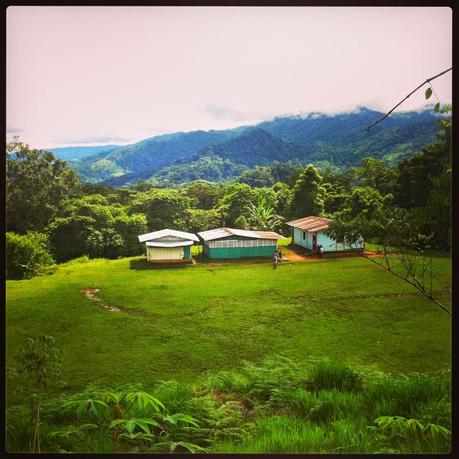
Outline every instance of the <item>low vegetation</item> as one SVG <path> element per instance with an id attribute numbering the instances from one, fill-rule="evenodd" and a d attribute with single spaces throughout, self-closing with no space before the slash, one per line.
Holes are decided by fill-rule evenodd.
<path id="1" fill-rule="evenodd" d="M 327 360 L 310 358 L 301 365 L 283 355 L 274 355 L 257 364 L 246 362 L 238 369 L 212 373 L 193 384 L 172 380 L 162 381 L 148 388 L 133 384 L 109 388 L 91 385 L 79 393 L 50 397 L 43 403 L 42 426 L 42 452 L 147 452 L 306 453 L 445 453 L 450 450 L 451 433 L 450 416 L 451 410 L 450 373 L 448 368 L 430 375 L 417 373 L 396 377 L 367 368 Z M 26 406 L 11 406 L 8 411 L 8 450 L 28 452 L 32 426 Z"/>

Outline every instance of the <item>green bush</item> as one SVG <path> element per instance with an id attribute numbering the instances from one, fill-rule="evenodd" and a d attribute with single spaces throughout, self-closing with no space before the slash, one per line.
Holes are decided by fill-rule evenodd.
<path id="1" fill-rule="evenodd" d="M 358 393 L 333 389 L 331 390 L 322 390 L 317 393 L 319 402 L 326 402 L 330 404 L 333 419 L 346 419 L 350 420 L 359 419 L 365 412 L 365 399 L 362 393 Z"/>
<path id="2" fill-rule="evenodd" d="M 209 375 L 204 382 L 203 387 L 208 390 L 227 391 L 231 392 L 242 393 L 246 391 L 248 382 L 246 378 L 238 372 L 232 371 L 222 371 L 217 373 Z"/>
<path id="3" fill-rule="evenodd" d="M 206 450 L 221 453 L 442 453 L 450 451 L 451 433 L 450 373 L 446 371 L 439 374 L 414 374 L 400 378 L 369 371 L 363 379 L 363 372 L 351 372 L 346 365 L 321 361 L 301 366 L 282 356 L 272 356 L 257 365 L 246 363 L 241 371 L 227 371 L 208 376 L 202 384 L 195 386 L 173 380 L 159 382 L 151 393 L 143 391 L 140 384 L 125 384 L 112 389 L 91 386 L 69 398 L 62 396 L 43 397 L 42 407 L 42 450 L 48 452 L 104 452 L 115 451 L 127 453 L 142 452 L 189 452 Z M 29 439 L 33 428 L 31 409 L 25 397 L 23 405 L 10 407 L 7 412 L 7 445 L 10 452 L 30 451 Z M 305 385 L 311 382 L 313 390 L 308 390 Z M 342 386 L 325 389 L 317 387 L 324 386 Z M 304 378 L 309 371 L 312 379 Z M 367 382 L 360 386 L 361 378 Z"/>
<path id="4" fill-rule="evenodd" d="M 190 403 L 193 397 L 192 387 L 190 385 L 178 382 L 178 381 L 173 380 L 171 381 L 162 381 L 154 388 L 153 395 L 160 400 L 165 405 L 166 405 L 171 412 L 188 412 L 190 408 Z"/>
<path id="5" fill-rule="evenodd" d="M 433 401 L 447 400 L 450 395 L 450 383 L 449 379 L 435 375 L 413 373 L 409 375 L 398 378 L 387 376 L 378 379 L 367 385 L 365 393 L 366 393 L 367 405 L 373 417 L 396 415 L 411 418 L 420 417 L 425 406 Z"/>
<path id="6" fill-rule="evenodd" d="M 258 419 L 255 424 L 256 433 L 251 437 L 246 438 L 241 444 L 234 444 L 224 443 L 218 446 L 218 452 L 255 453 L 323 453 L 328 451 L 328 442 L 326 430 L 323 426 L 314 425 L 307 421 L 303 421 L 291 416 L 273 416 L 275 417 L 263 418 Z"/>
<path id="7" fill-rule="evenodd" d="M 310 410 L 316 406 L 318 402 L 317 397 L 312 393 L 302 388 L 286 389 L 276 388 L 272 390 L 271 403 L 273 407 L 278 409 L 287 408 L 292 414 L 305 419 L 309 414 Z"/>
<path id="8" fill-rule="evenodd" d="M 243 369 L 248 381 L 247 390 L 248 395 L 259 400 L 266 401 L 270 399 L 274 389 L 286 389 L 300 386 L 304 378 L 304 376 L 298 365 L 289 358 L 279 355 L 265 358 L 261 364 L 257 365 L 246 362 Z"/>
<path id="9" fill-rule="evenodd" d="M 325 360 L 319 362 L 313 366 L 310 376 L 315 390 L 319 390 L 324 389 L 329 390 L 334 389 L 348 391 L 355 391 L 361 389 L 362 383 L 360 376 L 355 371 L 345 364 L 338 362 L 333 362 Z"/>
<path id="10" fill-rule="evenodd" d="M 6 235 L 6 251 L 7 257 L 6 270 L 8 279 L 21 279 L 30 278 L 45 271 L 45 268 L 53 264 L 54 261 L 48 250 L 48 244 L 47 235 L 34 232 L 30 232 L 24 235 L 20 235 L 9 231 Z"/>

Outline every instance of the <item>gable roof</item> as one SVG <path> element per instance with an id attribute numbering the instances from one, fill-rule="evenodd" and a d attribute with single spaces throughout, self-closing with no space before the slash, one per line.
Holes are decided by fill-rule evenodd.
<path id="1" fill-rule="evenodd" d="M 199 242 L 199 238 L 195 234 L 179 231 L 168 229 L 165 229 L 157 231 L 140 235 L 138 237 L 139 242 L 143 242 L 157 239 L 168 236 L 172 236 L 183 239 L 188 240 Z"/>
<path id="2" fill-rule="evenodd" d="M 313 216 L 309 216 L 294 220 L 286 223 L 286 225 L 301 229 L 305 231 L 311 232 L 315 232 L 327 229 L 332 221 L 331 219 L 320 217 Z"/>
<path id="3" fill-rule="evenodd" d="M 185 241 L 167 242 L 163 242 L 147 241 L 145 246 L 156 247 L 163 247 L 167 248 L 176 247 L 180 247 L 189 246 L 193 244 L 193 241 Z"/>
<path id="4" fill-rule="evenodd" d="M 223 238 L 231 236 L 237 236 L 250 238 L 257 239 L 283 239 L 283 237 L 277 233 L 270 231 L 253 231 L 237 229 L 229 228 L 218 228 L 216 229 L 200 232 L 197 234 L 205 241 L 209 241 Z"/>

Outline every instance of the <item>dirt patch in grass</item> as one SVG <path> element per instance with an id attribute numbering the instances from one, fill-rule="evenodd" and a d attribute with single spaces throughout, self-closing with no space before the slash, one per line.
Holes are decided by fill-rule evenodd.
<path id="1" fill-rule="evenodd" d="M 81 294 L 90 300 L 97 303 L 99 306 L 111 312 L 120 312 L 120 308 L 116 307 L 117 306 L 110 305 L 104 302 L 99 298 L 95 295 L 101 290 L 98 288 L 87 288 L 80 291 Z"/>

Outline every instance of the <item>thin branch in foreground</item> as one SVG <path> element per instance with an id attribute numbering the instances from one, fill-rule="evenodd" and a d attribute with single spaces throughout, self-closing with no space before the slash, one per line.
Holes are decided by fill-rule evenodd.
<path id="1" fill-rule="evenodd" d="M 399 106 L 407 99 L 424 85 L 448 72 L 448 71 L 452 70 L 452 66 L 444 71 L 426 80 L 416 88 L 395 106 L 381 118 L 367 128 L 368 133 L 370 129 L 382 121 L 386 118 Z"/>
<path id="2" fill-rule="evenodd" d="M 370 257 L 366 255 L 362 254 L 363 257 L 377 265 L 401 279 L 407 282 L 418 290 L 422 294 L 437 306 L 446 312 L 450 315 L 453 313 L 449 310 L 432 296 L 432 294 L 427 293 L 423 288 L 416 283 L 407 278 L 400 275 L 388 267 L 374 260 Z"/>

